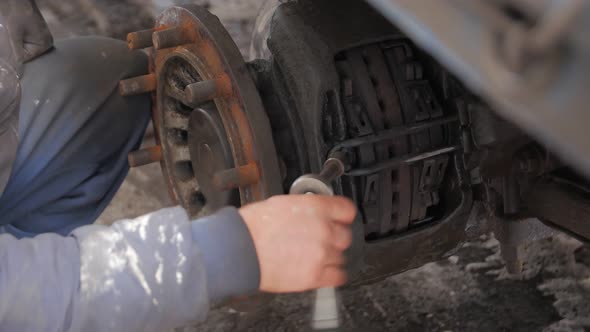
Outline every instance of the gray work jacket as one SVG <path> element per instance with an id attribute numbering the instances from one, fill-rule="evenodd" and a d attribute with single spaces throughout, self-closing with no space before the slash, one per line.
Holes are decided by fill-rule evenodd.
<path id="1" fill-rule="evenodd" d="M 186 326 L 204 319 L 211 304 L 233 295 L 246 295 L 257 290 L 260 282 L 259 269 L 255 248 L 247 228 L 235 208 L 227 208 L 210 217 L 203 218 L 191 223 L 184 209 L 179 207 L 163 210 L 132 220 L 121 221 L 110 227 L 95 225 L 79 228 L 67 237 L 51 234 L 40 235 L 33 239 L 18 240 L 11 235 L 0 235 L 0 331 L 36 332 L 41 331 L 67 331 L 160 332 Z"/>

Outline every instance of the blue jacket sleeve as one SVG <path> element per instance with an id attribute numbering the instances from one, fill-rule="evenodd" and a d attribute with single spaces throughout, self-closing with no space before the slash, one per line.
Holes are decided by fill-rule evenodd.
<path id="1" fill-rule="evenodd" d="M 93 225 L 81 228 L 68 237 L 49 234 L 30 239 L 18 240 L 9 235 L 0 235 L 0 331 L 163 331 L 204 320 L 211 303 L 232 295 L 243 295 L 257 291 L 259 284 L 259 267 L 254 245 L 247 228 L 236 209 L 227 208 L 212 216 L 190 223 L 185 211 L 181 208 L 170 208 L 132 220 L 121 221 L 110 227 Z"/>

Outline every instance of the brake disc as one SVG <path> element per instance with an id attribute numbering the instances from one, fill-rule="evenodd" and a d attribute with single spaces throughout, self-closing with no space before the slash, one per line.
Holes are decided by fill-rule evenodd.
<path id="1" fill-rule="evenodd" d="M 151 162 L 160 161 L 172 198 L 187 209 L 191 216 L 206 215 L 226 205 L 237 206 L 264 199 L 282 192 L 280 171 L 269 121 L 257 90 L 238 48 L 218 19 L 204 8 L 189 5 L 169 8 L 156 20 L 156 28 L 129 34 L 128 41 L 130 49 L 148 49 L 151 59 L 150 74 L 122 81 L 120 85 L 120 93 L 125 96 L 151 92 L 154 100 L 152 112 L 158 146 L 130 154 L 129 158 L 131 166 L 138 166 Z"/>

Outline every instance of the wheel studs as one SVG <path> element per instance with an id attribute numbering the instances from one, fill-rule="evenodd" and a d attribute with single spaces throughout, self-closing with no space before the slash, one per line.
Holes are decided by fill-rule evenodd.
<path id="1" fill-rule="evenodd" d="M 130 33 L 127 36 L 127 40 L 129 49 L 133 50 L 147 48 L 153 46 L 153 40 L 152 35 L 157 30 L 153 29 L 147 29 L 149 30 L 144 30 L 136 32 Z"/>
<path id="2" fill-rule="evenodd" d="M 213 180 L 215 186 L 218 190 L 225 191 L 247 186 L 255 184 L 259 182 L 260 178 L 258 166 L 254 163 L 250 163 L 250 164 L 243 166 L 226 170 L 220 171 L 215 174 Z"/>
<path id="3" fill-rule="evenodd" d="M 129 49 L 134 50 L 148 48 L 153 46 L 157 50 L 175 47 L 185 44 L 194 43 L 196 38 L 187 31 L 186 27 L 174 26 L 174 27 L 143 30 L 127 34 L 127 41 Z"/>
<path id="4" fill-rule="evenodd" d="M 119 92 L 121 96 L 130 96 L 148 93 L 155 91 L 157 86 L 157 79 L 155 74 L 149 74 L 147 75 L 141 76 L 133 78 L 120 81 L 119 86 Z"/>
<path id="5" fill-rule="evenodd" d="M 154 32 L 152 36 L 152 40 L 154 48 L 158 50 L 175 47 L 185 44 L 188 44 L 193 42 L 186 32 L 186 29 L 179 27 L 172 27 L 170 28 Z"/>
<path id="6" fill-rule="evenodd" d="M 128 157 L 129 167 L 138 167 L 161 161 L 163 157 L 162 156 L 162 151 L 161 146 L 155 146 L 153 147 L 139 150 L 129 153 Z"/>
<path id="7" fill-rule="evenodd" d="M 186 87 L 184 91 L 186 101 L 190 106 L 195 106 L 206 101 L 214 99 L 217 95 L 217 84 L 215 80 L 208 80 L 191 84 Z"/>

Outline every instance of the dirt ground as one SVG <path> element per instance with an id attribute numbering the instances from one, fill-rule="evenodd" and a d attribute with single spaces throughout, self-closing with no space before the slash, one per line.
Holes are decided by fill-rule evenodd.
<path id="1" fill-rule="evenodd" d="M 524 273 L 519 278 L 508 275 L 499 254 L 498 242 L 491 235 L 481 237 L 478 241 L 464 244 L 455 255 L 444 261 L 430 264 L 372 285 L 342 291 L 342 311 L 346 331 L 590 331 L 590 248 L 571 238 L 561 235 L 537 242 L 527 248 L 527 259 Z M 155 14 L 174 0 L 130 0 L 126 1 L 106 0 L 80 0 L 74 1 L 38 0 L 57 37 L 91 34 L 107 35 L 121 38 L 128 31 L 149 27 Z M 306 328 L 310 314 L 311 294 L 279 296 L 257 313 L 245 314 L 226 308 L 213 310 L 206 322 L 191 330 L 204 331 L 300 331 Z M 132 170 L 116 198 L 98 222 L 109 223 L 118 219 L 137 216 L 170 204 L 156 164 Z M 248 49 L 253 19 L 262 0 L 214 0 L 199 2 L 208 5 L 221 19 L 244 52 Z M 145 145 L 153 144 L 148 136 Z"/>

